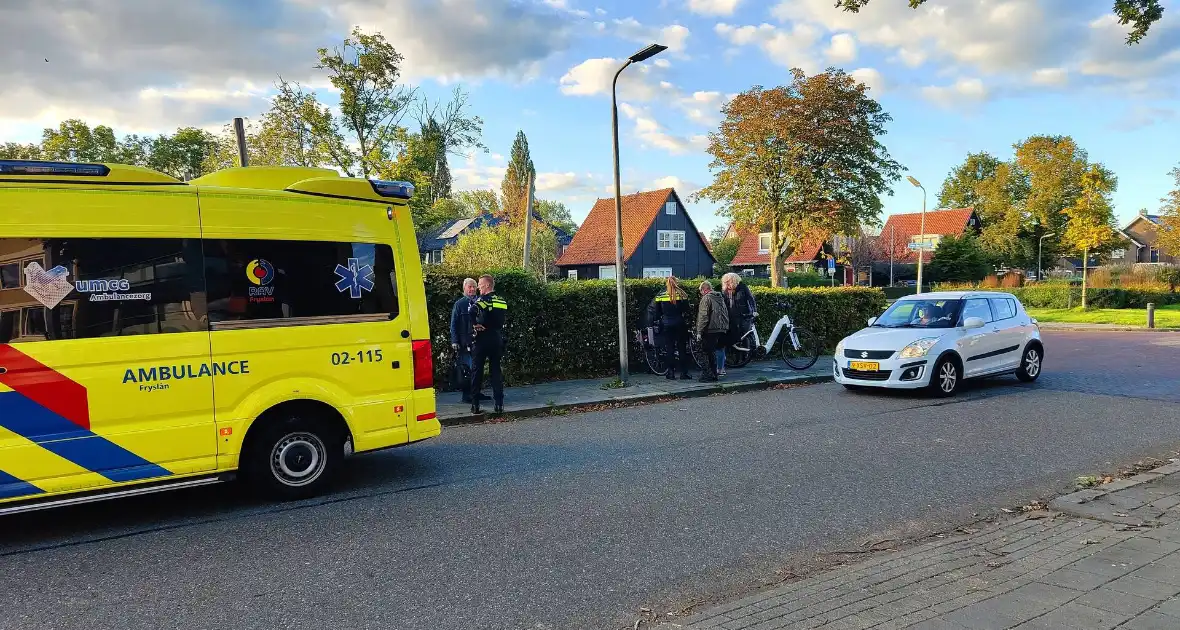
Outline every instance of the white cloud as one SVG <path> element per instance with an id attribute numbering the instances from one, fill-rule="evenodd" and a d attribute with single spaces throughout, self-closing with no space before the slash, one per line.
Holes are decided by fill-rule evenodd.
<path id="1" fill-rule="evenodd" d="M 866 67 L 856 69 L 849 73 L 853 78 L 869 87 L 873 98 L 879 97 L 886 90 L 886 82 L 881 72 L 873 68 Z"/>
<path id="2" fill-rule="evenodd" d="M 635 107 L 627 103 L 620 103 L 620 109 L 626 117 L 634 121 L 634 133 L 643 146 L 660 149 L 674 155 L 679 155 L 702 151 L 709 145 L 707 136 L 700 134 L 685 137 L 669 133 L 652 117 L 650 112 L 646 109 Z"/>
<path id="3" fill-rule="evenodd" d="M 651 182 L 651 189 L 674 188 L 679 195 L 683 198 L 687 197 L 700 190 L 703 186 L 683 179 L 677 176 L 669 175 L 657 179 Z"/>
<path id="4" fill-rule="evenodd" d="M 568 11 L 545 11 L 541 5 L 518 2 L 490 2 L 486 0 L 341 0 L 331 11 L 346 23 L 383 32 L 405 57 L 406 75 L 411 79 L 429 77 L 450 81 L 468 78 L 491 77 L 530 78 L 539 71 L 538 64 L 570 44 L 574 16 Z"/>
<path id="5" fill-rule="evenodd" d="M 1112 129 L 1122 132 L 1132 132 L 1161 123 L 1170 122 L 1177 119 L 1177 114 L 1174 109 L 1136 105 L 1128 109 L 1122 117 L 1110 125 Z"/>
<path id="6" fill-rule="evenodd" d="M 988 93 L 986 88 L 981 80 L 977 78 L 961 78 L 952 85 L 948 86 L 930 86 L 922 88 L 922 93 L 925 98 L 941 106 L 948 108 L 980 101 L 986 100 Z"/>
<path id="7" fill-rule="evenodd" d="M 670 53 L 681 54 L 685 52 L 687 41 L 691 34 L 690 29 L 678 24 L 674 24 L 662 27 L 655 27 L 645 26 L 632 17 L 613 20 L 614 32 L 618 37 L 646 45 L 653 43 L 657 43 L 667 46 Z M 596 23 L 597 30 L 604 30 L 606 25 L 599 27 Z"/>
<path id="8" fill-rule="evenodd" d="M 0 68 L 0 118 L 6 126 L 51 123 L 68 116 L 111 125 L 121 132 L 158 133 L 184 126 L 218 128 L 234 116 L 256 114 L 267 107 L 266 96 L 278 76 L 320 88 L 327 82 L 315 68 L 317 47 L 337 45 L 354 24 L 382 31 L 405 58 L 404 75 L 409 80 L 425 76 L 449 77 L 524 76 L 535 73 L 539 63 L 569 44 L 574 17 L 541 4 L 476 0 L 340 0 L 329 9 L 309 0 L 259 0 L 251 3 L 189 2 L 178 0 L 46 0 L 5 5 L 0 23 L 0 41 L 5 43 L 6 61 Z M 412 28 L 407 28 L 406 16 L 413 17 Z"/>
<path id="9" fill-rule="evenodd" d="M 1126 85 L 1148 85 L 1148 79 L 1155 79 L 1157 88 L 1180 77 L 1180 17 L 1168 11 L 1139 45 L 1127 46 L 1124 41 L 1129 27 L 1123 25 L 1109 12 L 1109 2 L 1080 2 L 1076 0 L 929 0 L 915 10 L 878 0 L 865 6 L 859 13 L 849 13 L 836 8 L 831 0 L 781 0 L 770 12 L 786 29 L 809 25 L 827 34 L 851 34 L 859 47 L 882 48 L 888 59 L 913 68 L 932 64 L 934 74 L 992 76 L 1009 84 L 1056 87 L 1075 77 L 1088 77 L 1091 84 L 1098 82 Z"/>
<path id="10" fill-rule="evenodd" d="M 594 13 L 599 16 L 603 16 L 607 14 L 607 11 L 599 7 L 596 7 Z"/>
<path id="11" fill-rule="evenodd" d="M 1034 71 L 1030 79 L 1033 84 L 1044 86 L 1064 86 L 1068 81 L 1068 71 L 1064 68 L 1042 68 Z"/>
<path id="12" fill-rule="evenodd" d="M 690 12 L 700 15 L 711 16 L 728 16 L 733 14 L 742 0 L 687 0 L 687 7 Z"/>
<path id="13" fill-rule="evenodd" d="M 820 30 L 808 24 L 798 22 L 789 28 L 780 28 L 768 23 L 757 25 L 736 26 L 723 23 L 718 23 L 714 30 L 721 37 L 738 47 L 754 45 L 758 46 L 773 63 L 789 68 L 798 67 L 808 74 L 819 72 L 823 67 L 813 50 L 821 35 Z"/>
<path id="14" fill-rule="evenodd" d="M 566 95 L 577 96 L 610 95 L 611 82 L 615 74 L 624 61 L 611 58 L 588 59 L 569 70 L 559 79 L 561 92 Z M 639 64 L 621 75 L 619 79 L 619 94 L 621 99 L 637 101 L 648 101 L 660 98 L 675 98 L 679 93 L 669 82 L 658 79 L 658 73 L 663 67 L 646 64 Z"/>
<path id="15" fill-rule="evenodd" d="M 846 33 L 835 34 L 831 39 L 829 47 L 826 49 L 825 53 L 829 61 L 833 63 L 840 64 L 848 63 L 855 60 L 857 56 L 857 43 L 855 37 Z"/>
<path id="16" fill-rule="evenodd" d="M 677 104 L 689 119 L 698 124 L 708 127 L 716 127 L 722 119 L 721 109 L 732 97 L 716 91 L 697 91 L 690 95 L 677 100 Z"/>
<path id="17" fill-rule="evenodd" d="M 593 191 L 598 185 L 595 176 L 589 173 L 583 174 L 572 172 L 543 172 L 537 174 L 537 192 L 561 193 L 568 194 L 580 192 Z"/>

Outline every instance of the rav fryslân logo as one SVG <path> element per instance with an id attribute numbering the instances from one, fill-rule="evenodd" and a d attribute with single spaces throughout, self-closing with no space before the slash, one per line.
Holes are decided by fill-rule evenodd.
<path id="1" fill-rule="evenodd" d="M 275 287 L 271 286 L 275 276 L 274 267 L 267 260 L 259 258 L 249 262 L 246 267 L 247 278 L 253 286 L 248 287 L 249 301 L 253 303 L 273 303 L 275 299 L 274 295 Z"/>

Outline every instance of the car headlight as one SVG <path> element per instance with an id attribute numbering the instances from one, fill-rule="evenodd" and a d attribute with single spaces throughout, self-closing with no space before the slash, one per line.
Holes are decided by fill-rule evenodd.
<path id="1" fill-rule="evenodd" d="M 898 357 L 904 359 L 925 357 L 928 353 L 938 342 L 940 338 L 934 337 L 917 340 L 904 347 Z"/>
<path id="2" fill-rule="evenodd" d="M 842 356 L 843 354 L 845 339 L 840 340 L 835 347 L 835 356 Z"/>

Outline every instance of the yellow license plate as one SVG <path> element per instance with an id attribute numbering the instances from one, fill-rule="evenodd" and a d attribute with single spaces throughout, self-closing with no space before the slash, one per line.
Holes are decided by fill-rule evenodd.
<path id="1" fill-rule="evenodd" d="M 879 371 L 879 362 L 853 361 L 849 363 L 849 369 L 864 371 Z"/>

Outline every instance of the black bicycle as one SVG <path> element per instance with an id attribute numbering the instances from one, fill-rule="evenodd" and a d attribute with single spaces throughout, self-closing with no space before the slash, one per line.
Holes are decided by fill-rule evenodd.
<path id="1" fill-rule="evenodd" d="M 651 373 L 662 376 L 667 374 L 669 368 L 664 359 L 664 354 L 661 349 L 656 343 L 656 333 L 654 327 L 646 327 L 635 331 L 633 338 L 634 344 L 641 352 Z M 704 369 L 704 354 L 694 336 L 690 336 L 687 349 L 698 369 Z"/>

